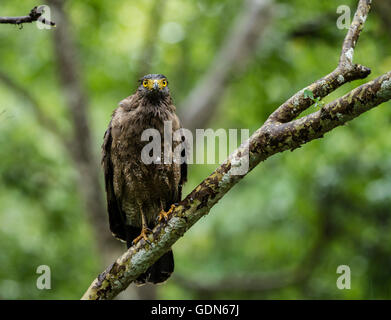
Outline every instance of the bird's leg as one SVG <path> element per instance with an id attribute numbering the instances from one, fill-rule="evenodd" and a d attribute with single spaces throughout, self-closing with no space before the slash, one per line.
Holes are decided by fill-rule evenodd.
<path id="1" fill-rule="evenodd" d="M 159 223 L 164 220 L 166 222 L 168 221 L 169 217 L 169 216 L 172 212 L 175 206 L 174 204 L 170 206 L 172 207 L 166 212 L 164 211 L 162 201 L 160 201 L 161 203 L 161 210 L 158 217 L 158 221 Z"/>
<path id="2" fill-rule="evenodd" d="M 142 229 L 140 235 L 133 240 L 133 245 L 137 244 L 142 238 L 143 240 L 149 244 L 151 244 L 151 242 L 148 238 L 148 234 L 151 234 L 152 232 L 148 227 L 146 218 L 143 212 L 141 205 L 140 204 L 140 209 L 142 221 Z"/>

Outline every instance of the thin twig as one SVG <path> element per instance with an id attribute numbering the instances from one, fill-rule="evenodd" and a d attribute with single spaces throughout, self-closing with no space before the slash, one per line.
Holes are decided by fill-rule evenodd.
<path id="1" fill-rule="evenodd" d="M 41 17 L 44 12 L 43 8 L 40 6 L 36 6 L 30 11 L 29 15 L 25 16 L 11 17 L 0 17 L 0 23 L 5 24 L 11 24 L 20 25 L 24 23 L 31 23 L 37 21 L 39 21 L 45 24 L 52 26 L 56 26 L 57 25 L 53 22 L 42 17 Z"/>
<path id="2" fill-rule="evenodd" d="M 160 30 L 161 25 L 163 21 L 163 17 L 167 4 L 167 0 L 156 0 L 152 2 L 152 7 L 146 24 L 148 27 L 143 37 L 143 43 L 140 55 L 138 59 L 137 67 L 134 73 L 138 79 L 148 73 L 152 73 L 153 60 L 156 52 L 158 40 L 158 30 Z"/>

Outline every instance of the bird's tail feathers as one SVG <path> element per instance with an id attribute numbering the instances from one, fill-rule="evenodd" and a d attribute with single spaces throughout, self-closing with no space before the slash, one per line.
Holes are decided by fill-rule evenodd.
<path id="1" fill-rule="evenodd" d="M 171 274 L 174 270 L 174 259 L 172 250 L 170 250 L 157 260 L 152 266 L 148 268 L 146 272 L 138 277 L 138 279 L 134 282 L 138 285 L 142 285 L 148 282 L 150 283 L 157 284 L 165 282 L 169 278 Z"/>
<path id="2" fill-rule="evenodd" d="M 155 284 L 161 283 L 165 281 L 169 278 L 171 274 L 174 270 L 174 259 L 172 250 L 170 250 L 167 252 L 155 262 L 152 266 L 148 268 L 146 272 L 140 275 L 135 282 L 138 285 L 142 285 L 148 282 Z M 141 230 L 138 228 L 127 226 L 127 239 L 126 241 L 128 249 L 132 246 L 132 241 L 140 234 Z"/>

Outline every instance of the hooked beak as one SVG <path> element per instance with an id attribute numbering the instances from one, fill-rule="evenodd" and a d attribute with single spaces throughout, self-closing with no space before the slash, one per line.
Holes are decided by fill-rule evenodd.
<path id="1" fill-rule="evenodd" d="M 159 91 L 159 85 L 157 80 L 155 80 L 153 86 L 153 90 L 155 91 Z"/>

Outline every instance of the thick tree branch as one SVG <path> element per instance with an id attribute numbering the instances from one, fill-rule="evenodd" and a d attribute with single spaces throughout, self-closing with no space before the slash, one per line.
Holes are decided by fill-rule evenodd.
<path id="1" fill-rule="evenodd" d="M 243 10 L 216 56 L 208 71 L 201 79 L 198 85 L 189 93 L 188 97 L 184 100 L 179 109 L 182 113 L 180 116 L 183 126 L 191 130 L 197 128 L 203 128 L 215 112 L 231 78 L 234 73 L 240 73 L 244 68 L 250 57 L 254 52 L 258 44 L 258 40 L 260 36 L 266 28 L 270 21 L 271 13 L 271 5 L 269 0 L 247 0 L 244 4 Z"/>
<path id="2" fill-rule="evenodd" d="M 57 26 L 54 22 L 46 20 L 46 19 L 41 17 L 44 12 L 41 6 L 36 6 L 30 11 L 29 15 L 25 16 L 11 17 L 0 17 L 0 23 L 3 24 L 11 24 L 20 25 L 24 23 L 31 23 L 37 21 L 39 21 L 45 24 L 47 24 L 53 26 Z"/>
<path id="3" fill-rule="evenodd" d="M 304 144 L 321 137 L 335 127 L 340 126 L 382 103 L 391 99 L 391 71 L 357 88 L 340 98 L 323 107 L 318 111 L 297 120 L 292 120 L 310 105 L 308 99 L 302 98 L 295 100 L 291 97 L 292 104 L 284 104 L 277 109 L 268 120 L 219 167 L 174 208 L 172 216 L 166 224 L 161 223 L 154 228 L 150 245 L 142 240 L 136 245 L 132 247 L 120 257 L 102 273 L 94 281 L 84 295 L 82 299 L 111 299 L 123 290 L 161 256 L 195 223 L 203 216 L 237 183 L 247 174 L 237 175 L 237 168 L 245 164 L 248 158 L 249 172 L 262 161 L 277 153 L 297 148 Z M 334 91 L 333 80 L 330 84 L 318 82 L 308 87 L 314 88 L 318 95 Z M 360 0 L 358 12 L 368 14 L 370 0 Z M 360 70 L 368 70 L 356 66 L 349 72 L 361 74 Z M 365 20 L 362 15 L 356 14 L 353 24 L 357 23 L 357 16 Z M 347 82 L 340 77 L 333 75 L 342 82 Z M 353 34 L 362 28 L 353 28 Z M 351 42 L 354 46 L 359 35 Z M 351 73 L 344 73 L 343 78 Z M 301 97 L 299 92 L 296 96 Z"/>

